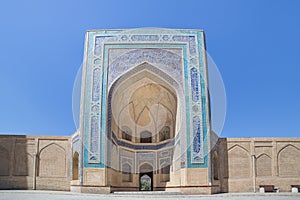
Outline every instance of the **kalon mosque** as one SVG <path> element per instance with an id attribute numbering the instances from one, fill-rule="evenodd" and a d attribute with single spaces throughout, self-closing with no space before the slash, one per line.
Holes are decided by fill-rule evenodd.
<path id="1" fill-rule="evenodd" d="M 300 138 L 218 138 L 211 128 L 211 122 L 209 84 L 204 32 L 196 30 L 182 30 L 154 29 L 150 29 L 88 31 L 86 35 L 82 76 L 79 129 L 71 136 L 59 137 L 50 136 L 0 135 L 0 188 L 5 189 L 61 190 L 86 193 L 109 193 L 123 191 L 166 191 L 184 194 L 211 194 L 225 192 L 252 192 L 265 191 L 296 192 L 300 186 Z"/>

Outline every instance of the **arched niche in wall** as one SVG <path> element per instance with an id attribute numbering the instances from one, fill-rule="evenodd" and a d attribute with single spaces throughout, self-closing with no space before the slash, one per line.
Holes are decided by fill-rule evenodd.
<path id="1" fill-rule="evenodd" d="M 152 133 L 149 131 L 144 131 L 140 133 L 140 135 L 139 140 L 140 138 L 140 143 L 152 143 Z"/>
<path id="2" fill-rule="evenodd" d="M 79 156 L 78 152 L 76 152 L 73 154 L 72 167 L 72 180 L 78 180 L 79 178 L 79 170 L 78 172 L 79 168 Z"/>
<path id="3" fill-rule="evenodd" d="M 129 141 L 132 141 L 132 131 L 129 127 L 125 126 L 122 126 L 121 133 L 122 131 L 122 139 Z"/>
<path id="4" fill-rule="evenodd" d="M 66 153 L 64 148 L 57 144 L 53 143 L 46 146 L 40 150 L 39 157 L 39 166 L 38 175 L 41 177 L 66 177 Z"/>
<path id="5" fill-rule="evenodd" d="M 160 71 L 148 63 L 144 63 L 121 76 L 112 86 L 109 91 L 108 105 L 109 105 L 108 111 L 109 119 L 111 120 L 108 124 L 109 133 L 116 133 L 120 131 L 124 132 L 122 127 L 126 127 L 132 131 L 132 142 L 141 143 L 140 134 L 146 131 L 151 132 L 152 136 L 151 142 L 155 143 L 160 141 L 159 132 L 165 132 L 162 136 L 165 140 L 169 138 L 173 138 L 176 132 L 177 126 L 176 121 L 180 119 L 179 108 L 178 99 L 176 90 L 158 74 L 152 72 L 156 70 Z M 122 137 L 124 140 L 125 134 L 121 134 L 117 137 Z"/>
<path id="6" fill-rule="evenodd" d="M 251 167 L 251 158 L 249 152 L 244 148 L 238 145 L 236 145 L 234 146 L 228 150 L 228 154 L 229 172 L 229 177 L 234 179 L 243 178 L 248 178 L 250 177 Z"/>
<path id="7" fill-rule="evenodd" d="M 122 166 L 122 181 L 125 182 L 132 182 L 132 168 L 130 164 L 126 162 L 127 163 L 123 163 Z"/>
<path id="8" fill-rule="evenodd" d="M 279 151 L 278 156 L 278 164 L 279 176 L 286 177 L 293 177 L 300 176 L 300 149 L 292 145 L 287 145 Z"/>
<path id="9" fill-rule="evenodd" d="M 256 176 L 260 177 L 267 176 L 272 176 L 272 161 L 271 157 L 266 154 L 262 154 L 258 156 L 256 160 Z"/>
<path id="10" fill-rule="evenodd" d="M 164 126 L 159 132 L 159 141 L 162 141 L 167 140 L 171 138 L 171 134 L 170 130 L 171 131 L 169 126 Z"/>

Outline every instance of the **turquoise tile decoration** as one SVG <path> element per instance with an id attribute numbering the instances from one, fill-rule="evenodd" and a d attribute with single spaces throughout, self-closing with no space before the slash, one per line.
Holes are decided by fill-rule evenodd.
<path id="1" fill-rule="evenodd" d="M 179 99 L 183 106 L 180 110 L 181 118 L 184 129 L 180 130 L 178 139 L 185 142 L 180 152 L 184 154 L 181 158 L 181 167 L 196 168 L 207 168 L 208 164 L 208 133 L 210 129 L 208 112 L 207 79 L 205 62 L 204 35 L 203 31 L 189 30 L 145 29 L 137 29 L 133 30 L 114 30 L 92 31 L 87 32 L 86 37 L 83 71 L 83 84 L 84 100 L 82 100 L 81 132 L 83 133 L 84 167 L 102 168 L 107 167 L 106 158 L 110 150 L 106 148 L 106 140 L 114 137 L 108 126 L 110 123 L 111 117 L 108 111 L 111 107 L 110 100 L 110 93 L 113 89 L 116 81 L 144 68 L 152 72 L 172 86 L 177 93 Z M 124 50 L 124 54 L 115 56 L 110 54 L 111 50 L 121 49 Z M 128 145 L 119 141 L 119 145 Z M 132 146 L 130 148 L 142 148 Z M 173 52 L 181 52 L 180 54 Z"/>

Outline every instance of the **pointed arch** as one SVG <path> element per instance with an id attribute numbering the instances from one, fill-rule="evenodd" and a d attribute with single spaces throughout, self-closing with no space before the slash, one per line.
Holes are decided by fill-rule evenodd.
<path id="1" fill-rule="evenodd" d="M 165 147 L 161 144 L 157 144 L 157 147 L 153 144 L 131 144 L 141 142 L 139 139 L 140 134 L 147 131 L 151 133 L 151 137 L 145 137 L 152 139 L 147 141 L 147 143 L 153 143 L 158 141 L 158 130 L 163 126 L 157 126 L 153 123 L 157 121 L 155 117 L 159 104 L 159 109 L 163 109 L 167 114 L 168 120 L 168 124 L 160 124 L 171 126 L 171 120 L 173 120 L 172 128 L 171 129 L 173 134 L 169 137 L 174 137 L 176 130 L 176 121 L 182 116 L 180 112 L 186 112 L 179 107 L 180 103 L 179 101 L 184 99 L 183 96 L 182 88 L 173 78 L 156 67 L 148 63 L 144 63 L 132 68 L 121 75 L 108 86 L 107 91 L 108 97 L 106 100 L 107 104 L 107 121 L 102 123 L 106 123 L 108 140 L 115 140 L 120 146 L 135 149 L 141 149 L 146 148 L 157 149 Z M 122 125 L 128 125 L 132 129 L 133 137 L 131 143 L 121 139 L 121 134 L 116 134 L 114 138 L 111 137 L 113 133 L 120 133 L 120 129 Z M 136 124 L 143 120 L 143 115 L 148 114 L 146 121 L 150 119 L 152 123 L 148 126 L 136 126 Z M 106 158 L 109 163 L 114 159 L 112 155 L 111 147 L 107 145 L 107 151 Z M 122 169 L 122 162 L 119 162 L 118 170 Z M 168 103 L 169 99 L 173 101 L 170 107 Z M 169 145 L 174 145 L 169 141 L 164 142 Z M 129 108 L 129 114 L 127 114 L 127 108 Z M 135 166 L 134 171 L 138 171 Z M 162 101 L 163 97 L 166 99 Z M 131 122 L 138 122 L 134 124 Z M 162 115 L 159 113 L 161 118 Z M 122 121 L 121 123 L 117 121 Z"/>
<path id="2" fill-rule="evenodd" d="M 151 163 L 147 162 L 144 162 L 140 164 L 139 167 L 139 173 L 142 173 L 153 172 L 153 165 Z"/>
<path id="3" fill-rule="evenodd" d="M 266 156 L 271 159 L 271 155 L 270 157 L 269 155 L 265 153 L 261 153 L 261 154 L 257 156 L 257 160 L 258 159 L 263 156 Z"/>
<path id="4" fill-rule="evenodd" d="M 242 149 L 250 155 L 249 151 L 245 148 L 242 146 L 238 144 L 236 144 L 234 145 L 228 149 L 228 152 L 237 147 Z"/>
<path id="5" fill-rule="evenodd" d="M 167 105 L 161 100 L 155 103 L 164 108 L 168 114 L 172 124 L 170 125 L 172 130 L 172 138 L 176 132 L 176 117 L 180 117 L 182 115 L 177 115 L 179 102 L 178 101 L 178 94 L 182 94 L 178 88 L 180 88 L 177 82 L 158 68 L 148 63 L 143 63 L 122 74 L 121 76 L 112 83 L 108 93 L 108 119 L 112 121 L 108 123 L 108 129 L 109 139 L 112 132 L 117 133 L 117 131 L 120 138 L 122 134 L 115 127 L 120 127 L 125 124 L 129 126 L 133 131 L 133 136 L 138 137 L 139 132 L 147 129 L 154 134 L 158 134 L 158 129 L 162 126 L 160 124 L 158 128 L 157 120 L 151 106 L 153 101 L 147 101 L 147 99 L 152 97 L 146 97 L 140 101 L 138 100 L 134 103 L 134 91 L 141 89 L 141 84 L 147 86 L 147 85 L 152 86 L 147 89 L 153 90 L 157 89 L 156 86 L 168 94 L 163 99 L 167 98 L 167 101 L 173 99 L 172 105 L 174 108 Z M 141 121 L 142 115 L 146 116 L 145 111 L 152 124 L 148 127 L 138 126 L 136 125 Z M 126 117 L 122 116 L 127 108 L 129 108 L 129 116 L 127 113 Z M 154 141 L 158 141 L 158 135 L 154 137 Z M 142 97 L 140 90 L 137 97 Z M 155 94 L 160 95 L 160 93 L 153 93 Z M 114 120 L 114 116 L 118 118 Z M 133 142 L 137 141 L 135 138 Z M 122 122 L 120 121 L 122 117 Z"/>
<path id="6" fill-rule="evenodd" d="M 136 120 L 136 124 L 138 124 L 140 118 L 145 111 L 146 109 L 148 111 L 154 123 L 156 122 L 155 118 L 153 114 L 149 108 L 147 107 L 149 106 L 144 106 L 140 113 L 139 112 L 138 116 Z"/>
<path id="7" fill-rule="evenodd" d="M 113 98 L 115 91 L 122 91 L 127 89 L 130 84 L 134 83 L 146 77 L 151 80 L 155 83 L 159 83 L 164 88 L 171 92 L 173 98 L 177 99 L 176 108 L 178 108 L 179 104 L 177 97 L 183 97 L 183 93 L 178 83 L 170 76 L 156 67 L 150 64 L 145 62 L 133 68 L 121 75 L 118 79 L 114 80 L 109 88 L 108 99 L 107 98 L 108 104 L 107 108 L 108 112 L 108 119 L 112 119 L 112 115 L 111 110 L 113 102 Z M 180 115 L 171 116 L 175 119 L 179 118 L 182 115 L 178 113 Z M 152 118 L 155 119 L 153 113 L 150 113 Z M 122 106 L 122 111 L 128 106 Z M 136 116 L 135 120 L 138 121 L 138 116 Z M 112 131 L 108 130 L 108 134 Z M 109 125 L 107 129 L 110 129 Z M 175 113 L 177 110 L 175 108 Z M 136 107 L 136 105 L 133 106 Z M 167 106 L 163 105 L 165 107 Z M 113 131 L 116 132 L 116 130 Z M 145 109 L 147 108 L 142 108 Z M 128 103 L 129 104 L 129 100 Z"/>
<path id="8" fill-rule="evenodd" d="M 129 102 L 129 103 L 124 106 L 123 105 L 123 109 L 122 107 L 121 109 L 118 116 L 118 124 L 120 124 L 120 117 L 122 113 L 127 107 L 132 106 L 132 107 L 134 111 L 134 105 L 132 101 Z M 135 112 L 133 113 L 134 115 L 134 122 L 136 119 Z"/>
<path id="9" fill-rule="evenodd" d="M 279 150 L 277 156 L 278 157 L 280 153 L 288 147 L 291 147 L 296 149 L 300 151 L 300 149 L 297 147 L 291 144 L 288 144 L 286 145 Z"/>
<path id="10" fill-rule="evenodd" d="M 127 126 L 123 126 L 121 127 L 122 135 L 122 139 L 129 141 L 132 141 L 132 130 Z"/>
<path id="11" fill-rule="evenodd" d="M 235 145 L 228 150 L 228 162 L 230 163 L 228 169 L 229 167 L 229 177 L 234 179 L 235 178 L 239 179 L 240 178 L 249 178 L 251 173 L 251 158 L 249 152 L 243 147 L 237 144 L 238 145 Z"/>
<path id="12" fill-rule="evenodd" d="M 289 177 L 300 176 L 300 149 L 295 146 L 291 144 L 289 144 L 285 146 L 278 152 L 277 157 L 278 155 L 278 172 L 279 176 L 285 177 Z"/>
<path id="13" fill-rule="evenodd" d="M 154 171 L 153 166 L 151 163 L 147 162 L 144 162 L 140 164 L 138 169 L 139 177 L 140 187 L 139 185 L 140 190 L 153 190 L 153 175 Z"/>
<path id="14" fill-rule="evenodd" d="M 265 153 L 263 153 L 259 155 L 256 160 L 256 176 L 260 177 L 265 176 L 272 176 L 272 158 L 268 155 Z"/>
<path id="15" fill-rule="evenodd" d="M 132 182 L 132 167 L 130 163 L 128 162 L 124 162 L 122 165 L 122 182 Z"/>
<path id="16" fill-rule="evenodd" d="M 39 156 L 41 154 L 43 150 L 44 150 L 50 146 L 54 145 L 61 149 L 61 150 L 65 152 L 65 149 L 63 147 L 56 143 L 52 142 L 53 143 L 48 144 L 42 148 L 41 149 L 39 152 Z"/>
<path id="17" fill-rule="evenodd" d="M 42 177 L 66 177 L 66 154 L 65 149 L 61 146 L 55 143 L 49 143 L 51 144 L 47 145 L 40 150 L 39 154 L 39 158 L 38 175 Z"/>
<path id="18" fill-rule="evenodd" d="M 150 131 L 144 130 L 146 131 L 142 131 L 140 134 L 140 143 L 152 143 L 152 133 Z"/>
<path id="19" fill-rule="evenodd" d="M 159 140 L 160 142 L 166 140 L 170 139 L 171 137 L 171 130 L 169 126 L 164 126 L 159 132 Z"/>

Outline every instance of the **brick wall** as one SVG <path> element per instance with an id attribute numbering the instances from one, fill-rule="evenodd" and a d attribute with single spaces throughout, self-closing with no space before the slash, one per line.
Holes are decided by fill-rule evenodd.
<path id="1" fill-rule="evenodd" d="M 258 191 L 259 185 L 274 185 L 275 187 L 279 187 L 281 192 L 291 192 L 291 185 L 300 185 L 300 138 L 226 138 L 220 138 L 216 148 L 219 154 L 220 162 L 220 181 L 219 186 L 222 188 L 221 191 L 226 192 L 249 192 Z M 220 151 L 223 147 L 227 151 Z"/>
<path id="2" fill-rule="evenodd" d="M 214 189 L 217 192 L 249 192 L 258 191 L 259 185 L 273 185 L 280 188 L 281 192 L 291 192 L 291 185 L 300 185 L 300 138 L 220 138 L 212 153 L 212 172 L 218 175 L 212 174 Z M 0 189 L 28 189 L 51 190 L 70 190 L 71 170 L 70 161 L 71 157 L 70 137 L 21 136 L 0 135 Z"/>
<path id="3" fill-rule="evenodd" d="M 64 190 L 68 191 L 70 188 L 70 145 L 70 137 L 64 137 L 27 136 L 17 135 L 0 135 L 0 189 L 29 189 L 52 190 Z"/>

